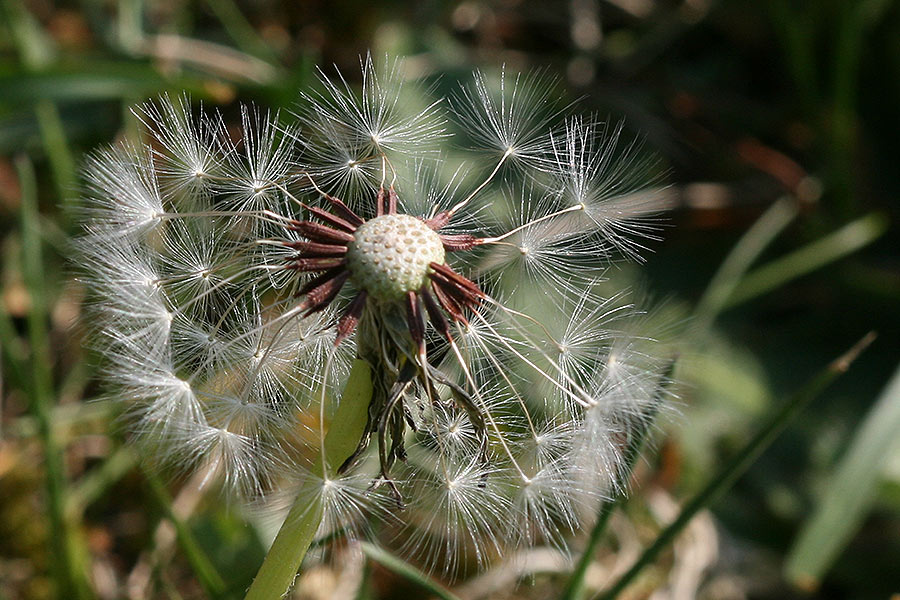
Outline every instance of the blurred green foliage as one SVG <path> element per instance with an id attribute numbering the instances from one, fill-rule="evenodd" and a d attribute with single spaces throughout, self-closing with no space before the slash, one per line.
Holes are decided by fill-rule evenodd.
<path id="1" fill-rule="evenodd" d="M 743 443 L 772 405 L 871 329 L 880 338 L 844 378 L 796 421 L 713 508 L 718 553 L 703 571 L 701 595 L 708 598 L 784 598 L 798 593 L 798 583 L 820 598 L 883 598 L 900 591 L 900 455 L 896 443 L 866 463 L 873 481 L 864 504 L 871 507 L 814 577 L 790 582 L 781 570 L 802 526 L 823 498 L 833 498 L 835 470 L 900 358 L 900 207 L 896 141 L 900 132 L 900 6 L 887 0 L 758 1 L 672 0 L 527 0 L 286 2 L 86 0 L 68 2 L 1 0 L 0 27 L 0 344 L 2 351 L 0 454 L 0 598 L 198 597 L 205 589 L 223 597 L 240 597 L 261 561 L 272 525 L 246 516 L 191 481 L 149 481 L 115 433 L 116 416 L 105 403 L 88 403 L 102 393 L 92 374 L 98 361 L 82 350 L 77 318 L 83 290 L 67 276 L 65 237 L 74 232 L 69 209 L 77 206 L 77 167 L 85 150 L 137 132 L 128 106 L 165 92 L 183 91 L 233 117 L 239 100 L 290 108 L 302 87 L 314 85 L 314 65 L 335 63 L 349 74 L 365 51 L 406 55 L 411 75 L 429 77 L 440 95 L 474 67 L 540 68 L 558 75 L 581 109 L 624 118 L 668 164 L 674 208 L 645 266 L 623 265 L 616 278 L 666 299 L 652 318 L 685 325 L 660 332 L 679 341 L 680 416 L 662 425 L 655 454 L 638 468 L 635 498 L 626 505 L 636 539 L 645 544 L 661 526 L 651 507 L 654 494 L 686 499 Z M 371 553 L 360 597 L 420 597 Z M 524 574 L 519 591 L 503 590 L 504 598 L 561 594 L 564 577 Z M 632 590 L 635 597 L 645 597 L 680 567 L 676 556 L 664 554 Z M 297 582 L 300 597 L 327 597 L 337 575 L 317 566 Z M 608 566 L 616 549 L 607 547 L 596 558 Z M 215 575 L 200 577 L 197 568 L 206 561 Z"/>

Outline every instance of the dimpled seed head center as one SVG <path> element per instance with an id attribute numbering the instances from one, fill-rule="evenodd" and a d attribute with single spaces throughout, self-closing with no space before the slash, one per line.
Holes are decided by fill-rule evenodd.
<path id="1" fill-rule="evenodd" d="M 354 234 L 354 241 L 348 244 L 347 265 L 353 282 L 358 288 L 366 290 L 370 296 L 382 300 L 400 300 L 407 292 L 419 290 L 427 281 L 431 262 L 444 263 L 445 253 L 440 237 L 421 220 L 409 215 L 393 214 L 376 217 L 362 224 Z"/>

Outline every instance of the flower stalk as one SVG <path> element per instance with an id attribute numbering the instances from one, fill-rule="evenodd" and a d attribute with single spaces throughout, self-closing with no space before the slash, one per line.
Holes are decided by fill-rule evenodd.
<path id="1" fill-rule="evenodd" d="M 42 244 L 39 231 L 36 180 L 32 165 L 26 158 L 21 157 L 15 162 L 22 191 L 21 217 L 23 237 L 23 261 L 22 270 L 31 303 L 27 321 L 28 337 L 31 350 L 29 392 L 31 399 L 30 409 L 38 424 L 38 433 L 43 451 L 49 528 L 49 539 L 53 561 L 52 570 L 59 596 L 81 600 L 92 597 L 85 573 L 82 545 L 75 527 L 66 515 L 67 481 L 62 447 L 53 430 L 51 415 L 55 398 L 52 381 L 48 320 L 47 291 L 44 287 Z"/>
<path id="2" fill-rule="evenodd" d="M 246 600 L 264 600 L 283 597 L 293 582 L 301 563 L 321 524 L 324 508 L 320 501 L 309 504 L 310 494 L 301 489 L 246 596 Z M 311 469 L 321 469 L 322 464 L 327 465 L 327 473 L 312 473 L 322 477 L 325 482 L 336 474 L 338 467 L 354 453 L 366 426 L 369 403 L 373 390 L 370 366 L 364 361 L 358 358 L 353 365 L 340 403 L 324 441 L 320 458 Z M 321 486 L 323 481 L 315 477 L 309 477 L 304 486 Z"/>

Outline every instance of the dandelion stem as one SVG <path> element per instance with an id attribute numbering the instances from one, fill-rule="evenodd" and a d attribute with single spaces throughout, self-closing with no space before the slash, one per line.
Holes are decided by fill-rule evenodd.
<path id="1" fill-rule="evenodd" d="M 653 562 L 661 551 L 671 543 L 699 511 L 709 506 L 742 475 L 777 437 L 788 423 L 812 401 L 817 397 L 839 376 L 848 370 L 849 366 L 857 357 L 875 338 L 874 332 L 870 332 L 845 353 L 813 377 L 788 399 L 781 408 L 774 413 L 758 432 L 738 453 L 733 456 L 702 490 L 686 503 L 675 520 L 659 533 L 654 541 L 627 572 L 622 575 L 611 587 L 598 596 L 596 600 L 613 600 L 631 583 L 644 567 Z"/>
<path id="2" fill-rule="evenodd" d="M 269 600 L 283 597 L 292 584 L 302 561 L 319 527 L 323 514 L 322 502 L 310 502 L 310 490 L 302 489 L 277 535 L 264 561 L 244 600 Z M 357 358 L 351 371 L 340 403 L 324 441 L 322 450 L 323 464 L 327 465 L 327 473 L 314 472 L 303 486 L 311 488 L 320 486 L 323 478 L 327 479 L 335 474 L 338 468 L 356 449 L 365 430 L 368 413 L 368 406 L 373 390 L 370 368 L 365 361 Z M 322 467 L 316 460 L 313 468 L 316 472 Z"/>

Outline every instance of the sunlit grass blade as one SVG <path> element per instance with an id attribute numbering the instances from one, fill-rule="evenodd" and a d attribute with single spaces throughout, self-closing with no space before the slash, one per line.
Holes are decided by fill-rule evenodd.
<path id="1" fill-rule="evenodd" d="M 117 37 L 118 43 L 127 51 L 133 53 L 139 48 L 143 39 L 142 21 L 144 16 L 143 3 L 141 0 L 119 0 L 116 23 Z"/>
<path id="2" fill-rule="evenodd" d="M 741 279 L 756 259 L 798 214 L 798 205 L 796 200 L 786 195 L 774 203 L 753 225 L 740 239 L 722 263 L 708 285 L 706 290 L 695 308 L 696 319 L 695 324 L 701 330 L 707 329 L 728 302 L 729 298 L 740 283 Z"/>
<path id="3" fill-rule="evenodd" d="M 297 500 L 290 510 L 246 596 L 246 600 L 265 600 L 282 597 L 291 586 L 304 557 L 320 525 L 323 513 L 322 503 L 312 506 L 308 503 L 309 495 L 302 490 L 298 493 Z M 373 390 L 370 368 L 364 360 L 357 359 L 354 363 L 339 405 L 325 439 L 323 451 L 328 467 L 330 476 L 354 452 L 366 427 L 369 403 Z M 317 485 L 317 481 L 311 477 L 309 485 Z M 314 464 L 321 464 L 318 459 Z"/>
<path id="4" fill-rule="evenodd" d="M 723 308 L 735 306 L 780 287 L 790 281 L 825 266 L 862 248 L 876 240 L 887 230 L 888 220 L 884 215 L 877 213 L 870 213 L 811 243 L 785 256 L 775 260 L 747 274 L 729 297 Z"/>
<path id="5" fill-rule="evenodd" d="M 55 398 L 48 326 L 48 292 L 46 288 L 38 212 L 36 180 L 31 161 L 21 156 L 15 162 L 21 190 L 22 268 L 23 278 L 28 291 L 30 304 L 27 316 L 28 341 L 30 349 L 30 384 L 28 390 L 30 397 L 30 408 L 38 426 L 38 434 L 43 451 L 46 480 L 52 563 L 60 597 L 80 599 L 92 597 L 83 564 L 85 552 L 65 514 L 67 487 L 62 451 L 54 434 L 52 417 Z"/>
<path id="6" fill-rule="evenodd" d="M 897 446 L 900 427 L 900 368 L 898 368 L 877 401 L 856 431 L 853 441 L 837 467 L 824 496 L 796 540 L 786 560 L 785 572 L 788 579 L 797 586 L 810 590 L 817 588 L 822 577 L 859 527 L 872 503 L 878 480 L 885 462 Z"/>
<path id="7" fill-rule="evenodd" d="M 457 596 L 414 567 L 383 549 L 366 542 L 360 542 L 361 551 L 370 559 L 396 574 L 415 584 L 432 595 L 443 600 L 460 600 Z"/>
<path id="8" fill-rule="evenodd" d="M 606 527 L 613 511 L 624 499 L 624 495 L 614 499 L 603 502 L 598 513 L 597 520 L 592 529 L 585 547 L 561 596 L 561 600 L 576 600 L 582 597 L 584 590 L 584 579 Z M 651 429 L 665 389 L 674 370 L 675 362 L 674 360 L 659 384 L 656 404 L 652 406 L 650 414 L 644 415 L 643 422 L 647 425 L 629 436 L 623 459 L 622 481 L 629 482 L 634 467 Z"/>
<path id="9" fill-rule="evenodd" d="M 611 600 L 617 597 L 645 567 L 654 561 L 661 551 L 669 545 L 699 511 L 709 506 L 741 476 L 776 438 L 788 423 L 839 376 L 848 370 L 849 366 L 857 357 L 875 338 L 875 333 L 869 333 L 845 353 L 836 359 L 822 371 L 813 377 L 788 399 L 780 409 L 773 413 L 746 445 L 730 459 L 714 477 L 692 498 L 685 504 L 676 519 L 659 533 L 652 544 L 646 549 L 631 568 L 598 597 L 603 600 Z"/>
<path id="10" fill-rule="evenodd" d="M 53 176 L 60 202 L 64 205 L 70 204 L 76 193 L 75 161 L 73 157 L 68 143 L 64 126 L 57 106 L 53 102 L 42 100 L 35 105 L 35 111 L 43 145 Z"/>
<path id="11" fill-rule="evenodd" d="M 2 15 L 11 34 L 12 39 L 18 51 L 20 60 L 28 69 L 38 69 L 48 64 L 54 60 L 56 52 L 52 38 L 43 30 L 38 21 L 28 10 L 25 3 L 17 0 L 4 0 L 0 5 Z"/>
<path id="12" fill-rule="evenodd" d="M 108 403 L 94 402 L 90 403 L 76 403 L 53 406 L 50 417 L 50 421 L 56 436 L 61 437 L 66 430 L 83 423 L 105 420 L 112 418 L 114 413 L 112 405 Z M 39 431 L 39 426 L 34 416 L 28 415 L 23 415 L 10 424 L 8 431 L 9 435 L 23 438 L 38 435 Z M 27 392 L 30 388 L 30 381 L 26 380 L 24 388 Z"/>

